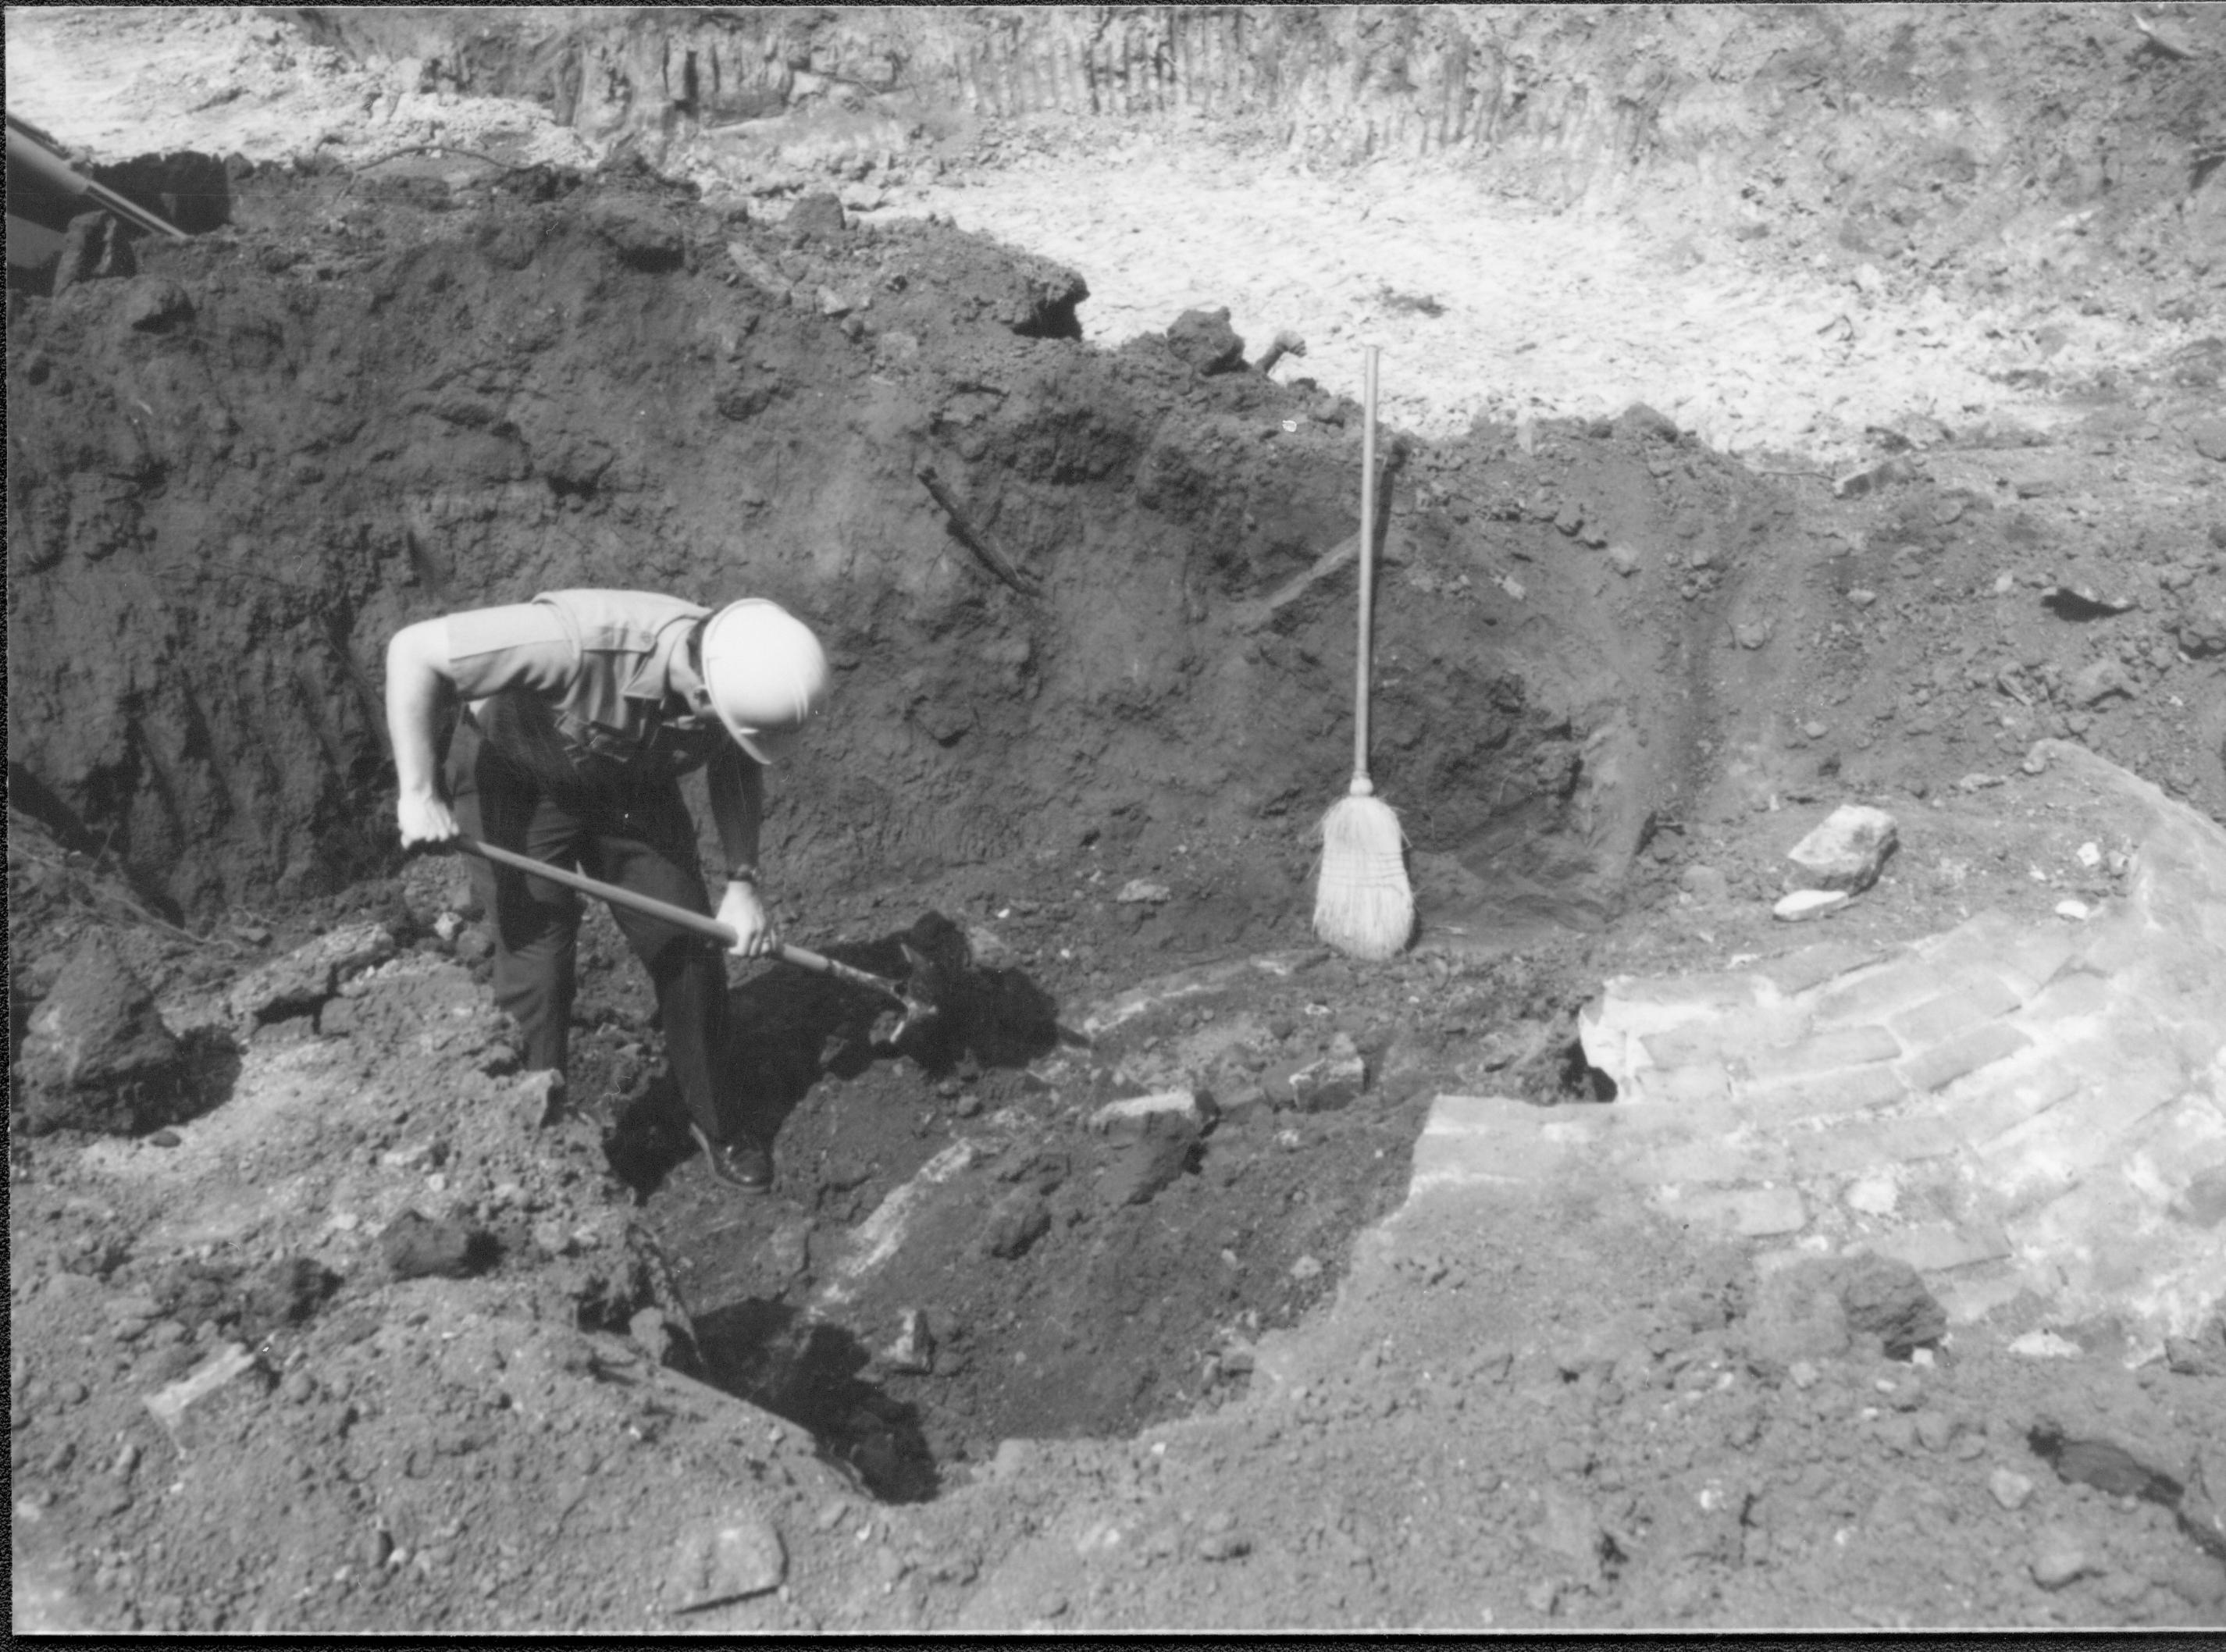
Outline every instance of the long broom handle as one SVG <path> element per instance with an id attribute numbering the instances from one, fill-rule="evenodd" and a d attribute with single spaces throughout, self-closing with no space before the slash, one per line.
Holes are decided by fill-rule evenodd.
<path id="1" fill-rule="evenodd" d="M 1350 791 L 1352 796 L 1368 797 L 1374 791 L 1369 774 L 1371 661 L 1375 556 L 1376 415 L 1379 346 L 1371 344 L 1364 348 L 1363 455 L 1358 578 L 1359 589 L 1354 727 L 1354 772 Z"/>
<path id="2" fill-rule="evenodd" d="M 461 834 L 453 841 L 458 848 L 483 859 L 550 880 L 709 937 L 730 948 L 736 939 L 735 931 L 708 916 Z M 801 947 L 782 943 L 774 950 L 783 962 L 873 990 L 904 1004 L 903 996 L 889 981 Z"/>

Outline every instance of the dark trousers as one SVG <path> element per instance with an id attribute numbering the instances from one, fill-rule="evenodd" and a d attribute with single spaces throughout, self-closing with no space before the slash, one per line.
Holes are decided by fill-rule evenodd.
<path id="1" fill-rule="evenodd" d="M 484 841 L 708 916 L 711 912 L 698 868 L 695 827 L 675 781 L 666 778 L 633 789 L 553 787 L 493 747 L 468 716 L 461 719 L 445 766 L 451 807 L 462 830 Z M 492 921 L 495 937 L 494 997 L 522 1029 L 526 1070 L 565 1070 L 581 905 L 579 895 L 560 885 L 471 857 L 473 886 Z M 746 1118 L 728 1074 L 728 985 L 722 952 L 707 938 L 614 904 L 612 915 L 651 976 L 658 1001 L 668 1064 L 691 1117 L 716 1141 L 730 1140 Z"/>

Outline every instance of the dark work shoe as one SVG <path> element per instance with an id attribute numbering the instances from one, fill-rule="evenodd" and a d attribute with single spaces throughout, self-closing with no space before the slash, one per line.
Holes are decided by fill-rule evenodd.
<path id="1" fill-rule="evenodd" d="M 690 1124 L 690 1133 L 703 1153 L 712 1174 L 728 1185 L 747 1191 L 764 1191 L 771 1187 L 773 1178 L 772 1156 L 768 1146 L 747 1133 L 731 1141 L 714 1143 L 699 1126 Z"/>

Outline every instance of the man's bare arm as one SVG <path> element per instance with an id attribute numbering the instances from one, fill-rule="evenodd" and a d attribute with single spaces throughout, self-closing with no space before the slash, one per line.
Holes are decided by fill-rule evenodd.
<path id="1" fill-rule="evenodd" d="M 707 766 L 706 778 L 711 810 L 722 850 L 724 888 L 719 902 L 718 920 L 737 931 L 734 951 L 743 956 L 761 956 L 778 944 L 779 934 L 762 898 L 758 875 L 764 796 L 762 767 L 738 747 L 726 747 L 715 754 Z M 748 872 L 747 880 L 725 877 L 733 871 Z"/>
<path id="2" fill-rule="evenodd" d="M 386 715 L 398 776 L 398 818 L 403 846 L 448 841 L 459 829 L 442 790 L 437 764 L 438 717 L 449 696 L 454 680 L 445 622 L 436 618 L 404 627 L 391 639 L 387 651 Z"/>

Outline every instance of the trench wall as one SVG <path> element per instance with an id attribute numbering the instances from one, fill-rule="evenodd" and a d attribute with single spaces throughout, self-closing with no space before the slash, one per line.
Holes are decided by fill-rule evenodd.
<path id="1" fill-rule="evenodd" d="M 183 912 L 321 892 L 391 867 L 391 772 L 382 742 L 382 649 L 397 626 L 431 613 L 580 584 L 776 596 L 823 627 L 840 670 L 836 707 L 780 792 L 773 853 L 803 877 L 850 884 L 1023 855 L 1160 855 L 1198 830 L 1259 842 L 1257 906 L 1281 908 L 1310 863 L 1312 817 L 1343 792 L 1351 756 L 1353 572 L 1332 555 L 1358 527 L 1360 418 L 1349 400 L 1235 367 L 1211 372 L 1156 335 L 1109 353 L 1073 339 L 1077 277 L 944 228 L 747 226 L 651 186 L 449 202 L 396 181 L 250 180 L 237 232 L 149 251 L 141 273 L 19 301 L 9 337 L 9 744 L 13 797 L 80 847 L 113 848 L 146 889 Z M 1478 879 L 1525 878 L 1604 913 L 1649 819 L 1690 769 L 1693 718 L 1660 680 L 1695 674 L 1718 603 L 1682 604 L 1611 575 L 1604 547 L 1682 539 L 1760 558 L 1759 484 L 1657 420 L 1516 440 L 1504 430 L 1415 453 L 1388 484 L 1374 764 L 1420 851 L 1451 858 Z M 924 466 L 1032 590 L 1008 589 L 968 549 L 918 474 Z"/>
<path id="2" fill-rule="evenodd" d="M 1320 162 L 1445 161 L 1552 206 L 1606 210 L 1674 227 L 1752 226 L 1848 258 L 1971 266 L 1981 279 L 2063 275 L 2125 257 L 2159 273 L 2220 257 L 2219 190 L 2201 187 L 2226 145 L 2226 94 L 2207 67 L 2226 52 L 2226 11 L 2166 7 L 2146 30 L 2131 6 L 2041 5 L 1469 6 L 509 9 L 308 10 L 304 24 L 370 61 L 417 58 L 460 86 L 534 98 L 598 142 L 634 143 L 667 168 L 747 186 L 781 181 L 784 163 L 902 159 L 965 127 L 1071 120 L 1233 132 Z"/>

